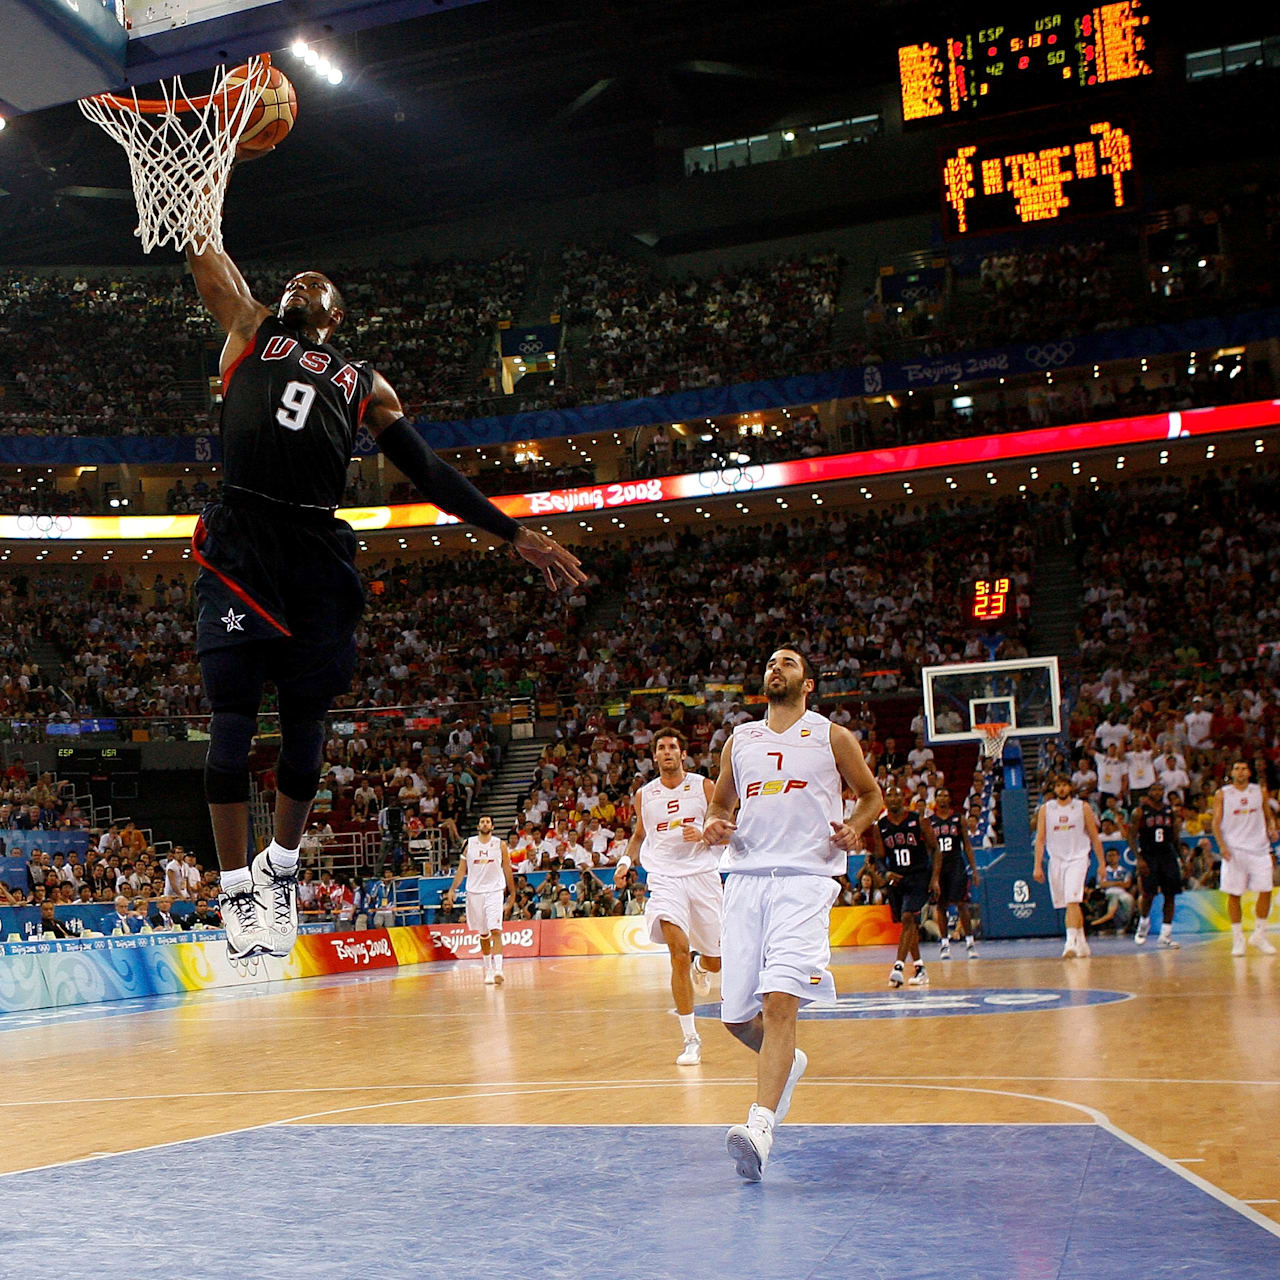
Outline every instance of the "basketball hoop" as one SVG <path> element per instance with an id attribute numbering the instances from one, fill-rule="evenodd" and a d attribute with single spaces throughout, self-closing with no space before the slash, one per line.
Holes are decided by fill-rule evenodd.
<path id="1" fill-rule="evenodd" d="M 188 97 L 180 76 L 160 83 L 161 98 L 153 99 L 105 94 L 80 100 L 81 112 L 123 147 L 128 157 L 139 223 L 135 231 L 146 253 L 167 242 L 180 252 L 189 247 L 193 252 L 222 251 L 221 208 L 239 140 L 265 83 L 271 56 L 263 53 L 237 68 L 216 67 L 212 87 L 204 96 Z"/>
<path id="2" fill-rule="evenodd" d="M 1007 723 L 980 723 L 974 725 L 974 729 L 983 734 L 982 745 L 985 756 L 990 759 L 999 759 L 1002 755 L 1005 744 L 1012 726 Z"/>

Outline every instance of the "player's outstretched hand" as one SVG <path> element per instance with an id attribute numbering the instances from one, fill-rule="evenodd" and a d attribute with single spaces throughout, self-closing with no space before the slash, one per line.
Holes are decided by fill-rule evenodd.
<path id="1" fill-rule="evenodd" d="M 847 853 L 861 848 L 861 837 L 854 827 L 846 823 L 834 821 L 830 823 L 832 830 L 832 841 L 841 849 Z"/>
<path id="2" fill-rule="evenodd" d="M 716 818 L 707 823 L 702 830 L 702 837 L 708 845 L 717 845 L 726 843 L 737 826 L 729 820 Z"/>
<path id="3" fill-rule="evenodd" d="M 542 570 L 548 589 L 558 591 L 561 586 L 581 585 L 587 581 L 587 575 L 582 571 L 579 559 L 548 536 L 528 527 L 522 527 L 512 543 L 513 548 L 524 559 Z"/>

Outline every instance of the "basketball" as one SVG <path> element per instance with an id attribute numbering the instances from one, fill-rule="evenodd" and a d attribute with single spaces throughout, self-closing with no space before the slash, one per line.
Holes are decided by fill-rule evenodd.
<path id="1" fill-rule="evenodd" d="M 249 114 L 248 121 L 237 143 L 237 151 L 244 155 L 254 155 L 270 149 L 283 140 L 292 128 L 297 116 L 297 97 L 293 84 L 278 68 L 272 66 L 267 69 L 265 84 Z M 248 79 L 248 67 L 243 65 L 232 70 L 227 77 L 224 93 L 228 98 L 245 85 Z"/>

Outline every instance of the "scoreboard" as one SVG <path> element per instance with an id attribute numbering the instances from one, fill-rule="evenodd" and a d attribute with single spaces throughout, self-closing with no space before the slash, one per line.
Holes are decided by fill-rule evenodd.
<path id="1" fill-rule="evenodd" d="M 1012 581 L 1010 576 L 979 578 L 971 583 L 971 617 L 975 623 L 990 623 L 1001 621 L 1009 611 L 1010 598 L 1012 594 Z"/>
<path id="2" fill-rule="evenodd" d="M 995 15 L 949 32 L 944 28 L 898 50 L 899 81 L 904 123 L 951 121 L 1051 105 L 1095 92 L 1097 88 L 1153 74 L 1149 56 L 1149 20 L 1143 0 L 1121 0 L 1089 6 L 1078 2 L 1014 21 Z"/>
<path id="3" fill-rule="evenodd" d="M 962 146 L 941 156 L 944 233 L 950 236 L 1003 231 L 1072 214 L 1097 214 L 1132 208 L 1136 204 L 1134 159 L 1131 136 L 1123 129 L 1107 121 L 1069 126 L 994 143 Z"/>

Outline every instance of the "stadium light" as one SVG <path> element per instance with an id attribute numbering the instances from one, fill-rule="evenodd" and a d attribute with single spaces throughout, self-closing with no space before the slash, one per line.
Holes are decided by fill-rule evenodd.
<path id="1" fill-rule="evenodd" d="M 291 51 L 295 57 L 300 60 L 305 59 L 310 47 L 306 42 L 299 38 L 294 40 L 290 47 Z"/>

